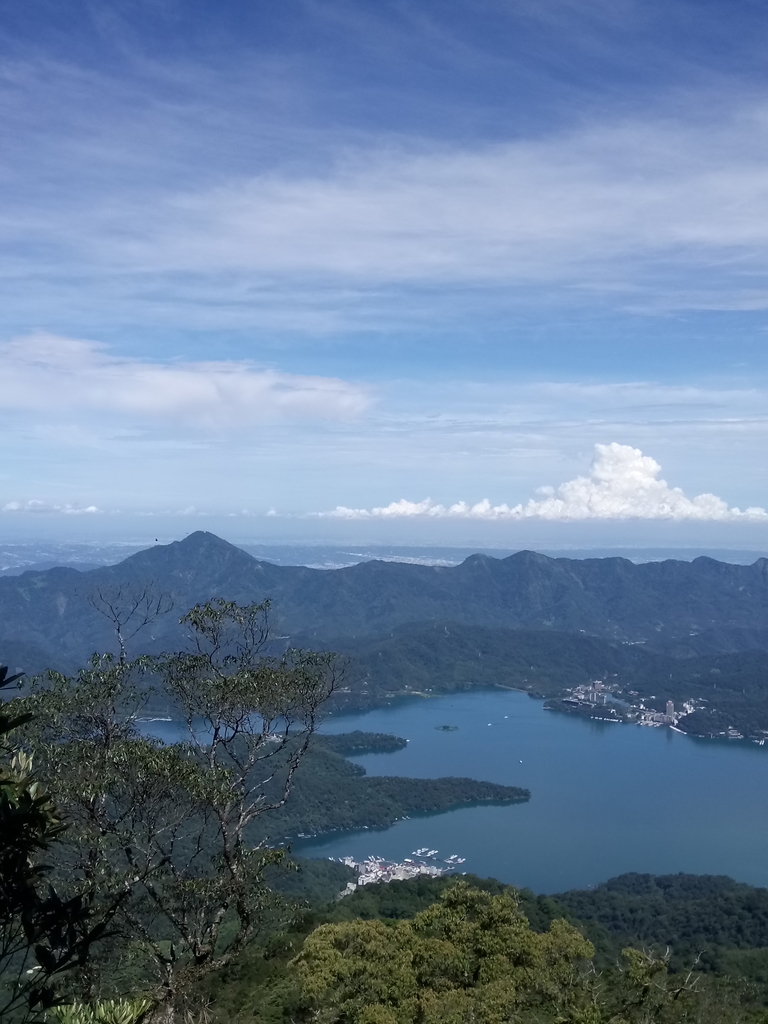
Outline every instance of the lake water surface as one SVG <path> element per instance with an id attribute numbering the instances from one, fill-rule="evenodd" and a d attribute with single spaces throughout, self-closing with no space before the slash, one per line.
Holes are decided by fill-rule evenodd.
<path id="1" fill-rule="evenodd" d="M 725 874 L 752 884 L 768 886 L 768 746 L 698 740 L 664 729 L 601 723 L 542 710 L 541 703 L 517 692 L 496 689 L 428 699 L 414 699 L 370 712 L 327 719 L 323 732 L 360 730 L 393 733 L 410 740 L 405 751 L 355 758 L 372 775 L 401 775 L 424 778 L 455 775 L 526 787 L 532 792 L 530 803 L 505 806 L 478 806 L 399 822 L 387 829 L 340 834 L 294 845 L 296 852 L 313 857 L 378 855 L 400 861 L 418 847 L 438 848 L 441 858 L 455 853 L 467 859 L 462 869 L 545 893 L 592 885 L 624 872 Z M 458 725 L 458 732 L 437 731 L 437 725 Z"/>

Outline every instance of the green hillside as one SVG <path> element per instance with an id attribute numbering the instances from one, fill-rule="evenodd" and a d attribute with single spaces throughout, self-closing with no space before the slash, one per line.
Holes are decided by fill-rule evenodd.
<path id="1" fill-rule="evenodd" d="M 351 657 L 349 692 L 335 697 L 342 706 L 368 707 L 407 693 L 438 694 L 480 686 L 508 686 L 546 697 L 560 697 L 566 689 L 598 679 L 617 685 L 626 694 L 632 690 L 649 705 L 662 711 L 666 701 L 697 700 L 706 706 L 681 721 L 680 728 L 701 735 L 716 735 L 730 726 L 747 736 L 759 739 L 768 728 L 768 652 L 760 650 L 679 658 L 643 645 L 550 631 L 504 630 L 442 623 L 401 627 L 380 638 L 353 640 L 342 638 L 329 645 Z"/>
<path id="2" fill-rule="evenodd" d="M 553 896 L 536 895 L 524 889 L 515 895 L 534 932 L 545 933 L 556 919 L 565 919 L 593 943 L 595 972 L 585 976 L 600 979 L 598 1001 L 609 1006 L 621 977 L 622 950 L 629 944 L 666 960 L 670 974 L 671 1005 L 633 1017 L 574 1017 L 578 1020 L 626 1020 L 720 1024 L 727 1022 L 764 1022 L 768 1013 L 768 890 L 742 885 L 724 877 L 681 875 L 670 876 L 626 875 L 612 879 L 595 889 L 571 891 Z M 423 878 L 366 886 L 340 901 L 309 909 L 287 932 L 275 937 L 267 949 L 249 953 L 230 969 L 209 979 L 203 991 L 216 1020 L 253 1021 L 269 1024 L 309 1018 L 291 964 L 317 925 L 381 920 L 390 924 L 410 920 L 434 906 L 457 880 Z M 467 875 L 463 880 L 471 886 L 495 896 L 515 890 L 494 880 Z M 696 964 L 693 1001 L 680 1000 L 691 965 Z M 550 1021 L 552 1017 L 521 1016 L 520 1021 Z"/>

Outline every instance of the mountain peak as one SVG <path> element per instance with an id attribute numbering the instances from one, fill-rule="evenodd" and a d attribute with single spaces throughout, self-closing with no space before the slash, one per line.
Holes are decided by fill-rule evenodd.
<path id="1" fill-rule="evenodd" d="M 554 561 L 551 557 L 529 549 L 525 549 L 516 552 L 506 558 L 505 561 L 509 561 L 513 560 L 525 563 L 549 564 Z"/>
<path id="2" fill-rule="evenodd" d="M 196 550 L 214 551 L 219 550 L 223 552 L 235 550 L 243 554 L 247 554 L 239 548 L 227 541 L 208 531 L 199 530 L 191 533 L 180 541 L 174 542 L 187 551 Z M 173 543 L 166 546 L 172 547 Z"/>
<path id="3" fill-rule="evenodd" d="M 159 544 L 136 553 L 121 563 L 133 568 L 146 567 L 156 567 L 170 568 L 178 564 L 188 568 L 201 562 L 242 561 L 256 561 L 248 553 L 210 532 L 197 530 L 181 540 L 164 545 Z"/>

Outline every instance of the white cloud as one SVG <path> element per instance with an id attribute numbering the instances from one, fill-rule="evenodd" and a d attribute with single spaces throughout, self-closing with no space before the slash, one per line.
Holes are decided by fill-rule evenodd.
<path id="1" fill-rule="evenodd" d="M 343 153 L 333 167 L 315 175 L 266 174 L 229 180 L 207 190 L 191 190 L 158 200 L 150 220 L 118 232 L 103 213 L 89 243 L 98 257 L 126 270 L 131 266 L 154 273 L 237 274 L 271 283 L 298 275 L 305 282 L 334 279 L 354 283 L 566 283 L 620 291 L 626 298 L 650 287 L 667 292 L 683 283 L 669 280 L 669 270 L 717 269 L 721 293 L 700 294 L 698 301 L 717 306 L 726 290 L 738 289 L 741 304 L 764 306 L 767 294 L 749 275 L 766 264 L 768 201 L 764 170 L 768 149 L 768 115 L 764 104 L 747 107 L 674 120 L 627 120 L 587 126 L 541 138 L 467 148 L 372 147 Z"/>
<path id="2" fill-rule="evenodd" d="M 60 514 L 71 515 L 79 515 L 100 514 L 102 510 L 93 505 L 82 507 L 69 504 L 54 504 L 34 499 L 24 501 L 10 501 L 0 507 L 0 513 Z"/>
<path id="3" fill-rule="evenodd" d="M 515 301 L 514 285 L 524 286 L 523 301 L 532 302 L 531 284 L 567 301 L 574 289 L 612 304 L 677 308 L 767 308 L 768 194 L 764 170 L 768 154 L 768 102 L 755 94 L 687 104 L 678 96 L 674 115 L 583 120 L 575 127 L 497 143 L 445 144 L 371 134 L 344 141 L 332 139 L 307 172 L 292 162 L 265 172 L 246 160 L 205 174 L 167 175 L 133 184 L 116 176 L 112 160 L 95 190 L 74 186 L 42 208 L 39 187 L 28 189 L 28 174 L 20 175 L 11 215 L 0 219 L 0 238 L 6 249 L 5 271 L 14 284 L 5 301 L 27 323 L 43 301 L 56 311 L 99 307 L 128 321 L 206 326 L 267 324 L 317 334 L 357 326 L 453 320 L 457 309 L 487 307 L 492 290 L 505 309 Z M 430 298 L 430 286 L 450 282 L 456 293 Z"/>
<path id="4" fill-rule="evenodd" d="M 173 420 L 208 426 L 239 426 L 274 418 L 295 418 L 347 419 L 357 417 L 369 402 L 363 389 L 355 384 L 328 377 L 294 375 L 259 369 L 249 361 L 149 362 L 112 355 L 103 344 L 40 333 L 14 339 L 0 346 L 0 409 L 76 413 L 95 412 L 107 418 L 117 415 L 135 420 Z"/>
<path id="5" fill-rule="evenodd" d="M 368 510 L 339 506 L 324 516 L 351 519 L 410 517 L 449 517 L 487 520 L 502 519 L 539 519 L 553 521 L 569 521 L 595 519 L 643 519 L 715 521 L 768 521 L 768 513 L 763 508 L 751 507 L 743 511 L 736 507 L 730 508 L 722 498 L 706 493 L 690 499 L 678 488 L 659 478 L 661 467 L 654 459 L 631 446 L 613 443 L 597 444 L 589 476 L 579 476 L 554 488 L 545 486 L 539 490 L 540 497 L 518 505 L 493 505 L 486 499 L 471 505 L 463 501 L 448 506 L 427 500 L 416 503 L 405 499 Z"/>

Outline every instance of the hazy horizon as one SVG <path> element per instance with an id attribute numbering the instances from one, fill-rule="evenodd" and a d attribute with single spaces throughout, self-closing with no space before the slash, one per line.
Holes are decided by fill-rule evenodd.
<path id="1" fill-rule="evenodd" d="M 333 544 L 308 541 L 283 544 L 224 537 L 231 543 L 257 558 L 280 565 L 302 565 L 313 568 L 332 570 L 374 559 L 424 565 L 455 566 L 471 555 L 479 553 L 496 558 L 504 558 L 525 548 L 491 548 L 480 545 L 461 547 L 433 544 L 429 545 Z M 115 564 L 135 553 L 156 545 L 134 539 L 64 543 L 52 540 L 9 542 L 0 539 L 0 575 L 17 575 L 28 570 L 42 570 L 58 566 L 67 566 L 84 571 L 104 565 Z M 623 557 L 637 563 L 669 559 L 690 560 L 703 555 L 725 562 L 748 564 L 768 555 L 768 551 L 693 546 L 673 548 L 653 546 L 590 547 L 582 548 L 567 545 L 559 548 L 534 548 L 537 552 L 551 557 L 582 558 Z M 156 544 L 171 543 L 181 538 L 158 538 Z"/>

